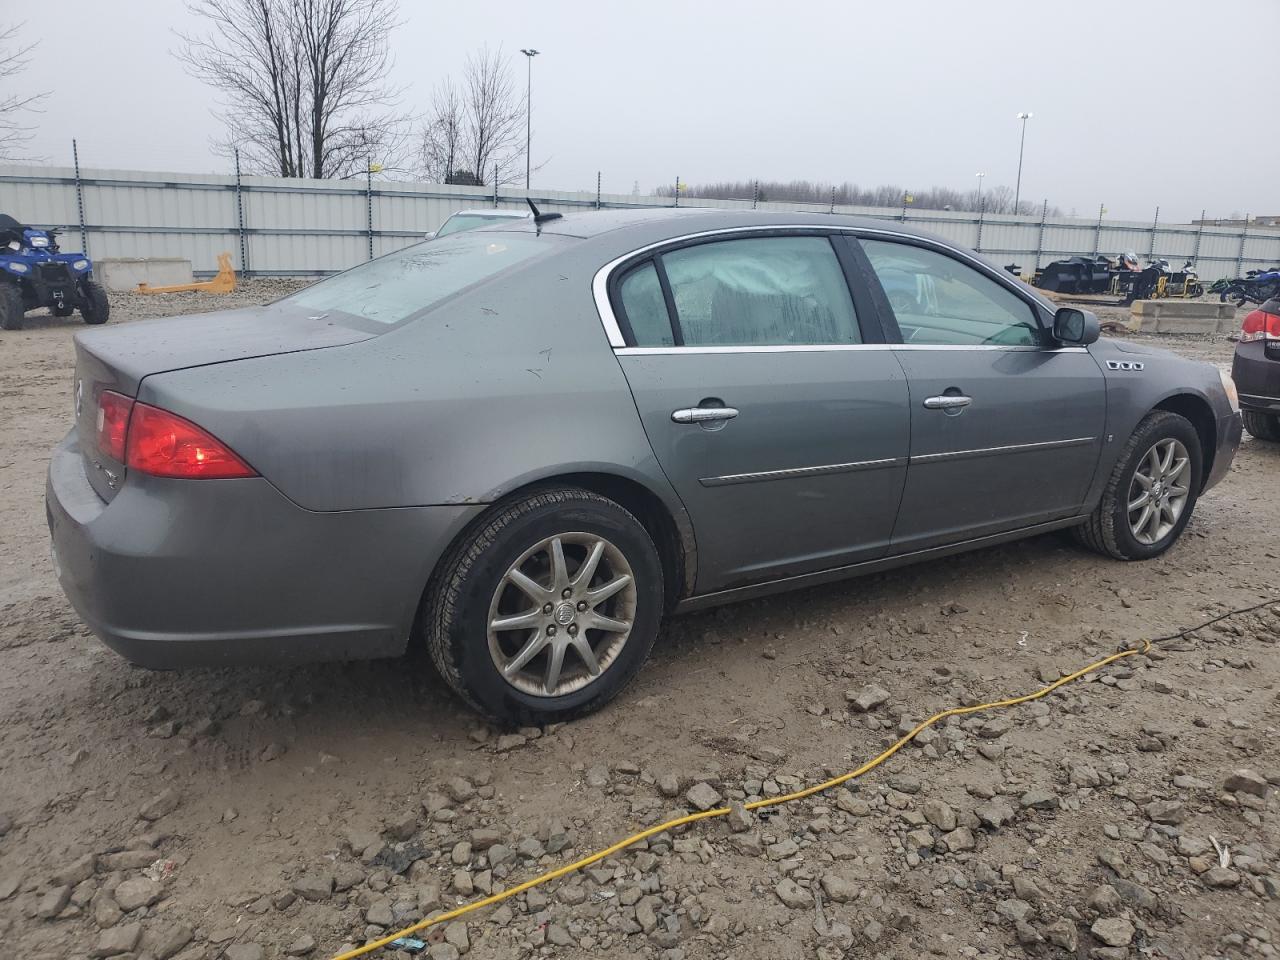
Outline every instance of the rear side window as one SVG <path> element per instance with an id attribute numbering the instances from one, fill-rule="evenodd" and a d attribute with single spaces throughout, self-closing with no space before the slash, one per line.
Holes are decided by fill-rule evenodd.
<path id="1" fill-rule="evenodd" d="M 653 262 L 649 261 L 633 269 L 625 275 L 618 287 L 618 293 L 625 319 L 630 329 L 633 343 L 638 346 L 672 346 L 674 342 L 669 316 L 657 272 Z"/>
<path id="2" fill-rule="evenodd" d="M 861 343 L 860 331 L 845 276 L 828 238 L 797 235 L 793 237 L 756 237 L 706 243 L 674 250 L 661 255 L 685 346 L 828 345 Z"/>
<path id="3" fill-rule="evenodd" d="M 371 261 L 320 282 L 280 302 L 318 313 L 336 312 L 387 325 L 396 324 L 466 288 L 551 249 L 559 240 L 551 236 L 513 233 L 462 233 L 421 243 Z"/>
<path id="4" fill-rule="evenodd" d="M 937 251 L 892 241 L 862 240 L 863 247 L 894 312 L 905 344 L 1039 346 L 1038 325 L 1030 305 L 1004 286 L 970 266 Z"/>

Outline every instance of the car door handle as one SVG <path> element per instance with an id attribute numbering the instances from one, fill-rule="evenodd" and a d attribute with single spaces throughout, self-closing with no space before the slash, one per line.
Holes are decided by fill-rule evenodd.
<path id="1" fill-rule="evenodd" d="M 728 407 L 697 407 L 674 410 L 671 415 L 672 422 L 686 424 L 730 420 L 737 417 L 739 412 L 736 408 Z"/>
<path id="2" fill-rule="evenodd" d="M 959 395 L 944 395 L 926 398 L 923 402 L 923 406 L 927 409 L 936 410 L 948 410 L 966 407 L 972 403 L 971 397 Z"/>

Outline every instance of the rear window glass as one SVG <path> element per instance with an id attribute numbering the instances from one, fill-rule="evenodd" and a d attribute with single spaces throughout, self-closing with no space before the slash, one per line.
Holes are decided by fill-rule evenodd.
<path id="1" fill-rule="evenodd" d="M 551 249 L 558 240 L 547 236 L 463 232 L 455 236 L 428 241 L 382 257 L 322 281 L 281 301 L 285 304 L 320 313 L 337 312 L 386 325 L 398 323 L 464 289 Z"/>
<path id="2" fill-rule="evenodd" d="M 449 217 L 437 233 L 437 237 L 441 237 L 504 221 L 511 221 L 525 219 L 523 215 L 515 217 L 492 216 L 480 214 L 456 214 Z"/>

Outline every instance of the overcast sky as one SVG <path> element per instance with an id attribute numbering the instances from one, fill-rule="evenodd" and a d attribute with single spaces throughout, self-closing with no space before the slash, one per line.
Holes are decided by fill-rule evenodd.
<path id="1" fill-rule="evenodd" d="M 750 2 L 443 2 L 400 0 L 404 26 L 394 34 L 395 82 L 406 87 L 405 106 L 421 111 L 435 82 L 459 71 L 467 53 L 486 43 L 510 53 L 524 89 L 524 45 L 543 52 L 533 63 L 533 104 L 535 187 L 593 190 L 598 169 L 606 192 L 648 191 L 660 183 L 762 178 L 972 188 L 976 171 L 985 171 L 987 186 L 1015 184 L 1020 111 L 1029 111 L 1022 196 L 1091 218 L 1105 202 L 1108 218 L 1150 219 L 1159 204 L 1162 222 L 1244 212 L 1280 214 L 1280 131 L 1273 119 L 1277 72 L 1273 39 L 1280 35 L 1280 0 L 1161 0 L 1157 3 L 911 0 Z M 170 53 L 178 43 L 171 30 L 193 26 L 180 0 L 100 0 L 94 3 L 19 3 L 7 0 L 0 18 L 25 20 L 25 37 L 42 43 L 21 85 L 51 89 L 32 150 L 54 164 L 70 164 L 70 138 L 78 138 L 83 166 L 221 172 L 227 164 L 210 152 L 216 93 L 186 76 Z"/>

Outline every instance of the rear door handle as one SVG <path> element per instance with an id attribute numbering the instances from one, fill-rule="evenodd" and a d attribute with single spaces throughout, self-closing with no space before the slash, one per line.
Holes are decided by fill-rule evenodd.
<path id="1" fill-rule="evenodd" d="M 972 403 L 971 397 L 959 395 L 945 395 L 926 398 L 923 402 L 923 406 L 928 409 L 935 410 L 948 410 L 966 407 Z"/>
<path id="2" fill-rule="evenodd" d="M 672 422 L 686 424 L 730 420 L 737 417 L 739 412 L 736 408 L 728 407 L 697 407 L 674 410 L 671 415 Z"/>

